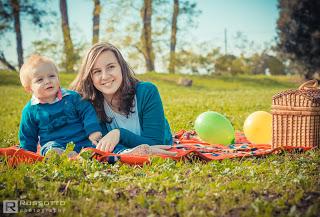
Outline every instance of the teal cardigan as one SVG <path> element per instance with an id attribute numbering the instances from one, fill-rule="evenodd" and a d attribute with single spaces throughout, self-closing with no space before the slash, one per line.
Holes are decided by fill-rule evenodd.
<path id="1" fill-rule="evenodd" d="M 149 82 L 138 82 L 136 86 L 136 94 L 138 113 L 140 123 L 141 131 L 141 136 L 137 135 L 123 128 L 119 128 L 120 132 L 120 139 L 119 143 L 116 148 L 120 151 L 125 148 L 132 148 L 142 144 L 155 145 L 159 144 L 172 145 L 173 141 L 171 132 L 170 127 L 166 119 L 164 114 L 163 105 L 157 87 L 153 84 Z M 103 135 L 105 135 L 108 131 L 105 122 L 101 124 Z"/>

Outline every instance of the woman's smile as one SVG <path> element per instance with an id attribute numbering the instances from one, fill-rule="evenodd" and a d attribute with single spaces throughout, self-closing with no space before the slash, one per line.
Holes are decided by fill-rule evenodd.
<path id="1" fill-rule="evenodd" d="M 115 80 L 111 80 L 111 81 L 104 82 L 100 85 L 102 85 L 106 87 L 111 87 L 114 81 Z"/>

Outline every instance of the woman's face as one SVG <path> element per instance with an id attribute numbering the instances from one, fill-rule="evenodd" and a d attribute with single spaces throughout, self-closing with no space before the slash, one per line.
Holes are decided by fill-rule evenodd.
<path id="1" fill-rule="evenodd" d="M 122 76 L 121 68 L 116 57 L 112 51 L 103 51 L 98 57 L 92 68 L 91 73 L 91 77 L 94 85 L 96 89 L 103 93 L 104 97 L 107 99 L 111 100 L 114 95 L 117 91 L 121 85 L 123 79 Z"/>

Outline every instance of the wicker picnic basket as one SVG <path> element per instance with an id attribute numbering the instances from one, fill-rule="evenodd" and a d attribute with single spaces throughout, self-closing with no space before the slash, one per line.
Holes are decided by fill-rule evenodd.
<path id="1" fill-rule="evenodd" d="M 319 146 L 320 142 L 320 91 L 317 80 L 310 80 L 301 85 L 298 90 L 288 90 L 274 95 L 272 101 L 272 126 L 273 130 L 272 135 L 272 148 L 283 147 L 314 147 Z"/>

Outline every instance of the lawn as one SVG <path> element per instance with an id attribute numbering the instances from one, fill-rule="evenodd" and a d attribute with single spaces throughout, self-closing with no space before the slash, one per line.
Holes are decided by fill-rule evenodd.
<path id="1" fill-rule="evenodd" d="M 22 165 L 16 168 L 9 168 L 2 158 L 0 165 L 0 200 L 18 200 L 26 204 L 20 204 L 20 215 L 35 216 L 141 216 L 320 216 L 320 149 L 302 153 L 285 153 L 259 158 L 255 157 L 220 161 L 204 162 L 195 159 L 191 161 L 176 161 L 153 158 L 151 164 L 139 168 L 117 163 L 113 165 L 99 163 L 95 161 L 72 162 L 63 157 L 54 157 L 46 162 L 32 165 Z M 153 82 L 159 87 L 165 111 L 173 132 L 183 129 L 192 129 L 195 118 L 201 113 L 208 110 L 220 112 L 230 119 L 236 130 L 241 130 L 245 118 L 251 113 L 258 110 L 270 111 L 272 96 L 280 91 L 292 88 L 297 88 L 300 83 L 298 77 L 230 76 L 213 77 L 209 76 L 187 76 L 193 79 L 193 87 L 181 87 L 176 84 L 179 75 L 171 75 L 151 73 L 139 75 L 139 79 Z M 7 147 L 18 143 L 17 135 L 21 110 L 30 97 L 20 85 L 18 75 L 11 72 L 0 71 L 0 123 L 0 147 Z M 61 74 L 62 85 L 67 87 L 75 75 Z"/>

